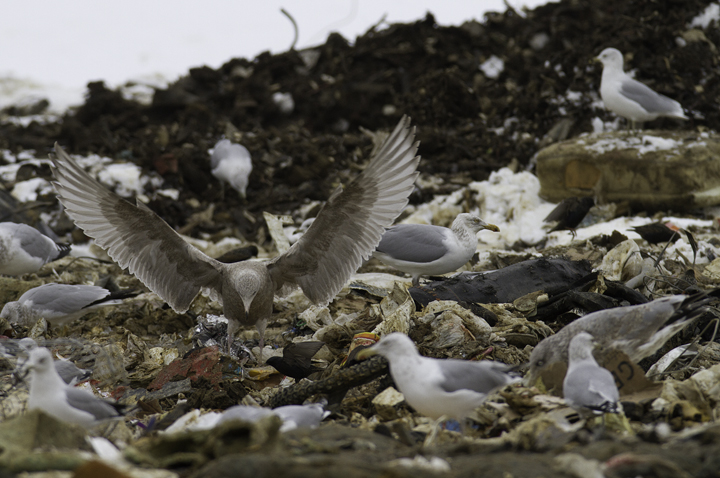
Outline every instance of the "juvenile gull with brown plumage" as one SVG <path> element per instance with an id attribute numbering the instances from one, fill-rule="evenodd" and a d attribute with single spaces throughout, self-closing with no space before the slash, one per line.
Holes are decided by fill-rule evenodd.
<path id="1" fill-rule="evenodd" d="M 386 227 L 390 226 L 406 205 L 417 175 L 416 169 L 420 158 L 416 155 L 418 144 L 414 142 L 415 128 L 410 128 L 410 118 L 403 117 L 363 171 L 344 188 L 338 188 L 331 196 L 306 234 L 284 253 L 269 261 L 225 264 L 209 257 L 189 244 L 162 219 L 141 202 L 133 205 L 107 189 L 88 174 L 56 144 L 56 157 L 52 158 L 58 195 L 68 215 L 122 267 L 126 268 L 179 313 L 185 312 L 202 288 L 208 289 L 222 302 L 225 315 L 229 322 L 228 331 L 230 344 L 239 327 L 255 325 L 260 334 L 260 350 L 262 350 L 265 327 L 272 312 L 274 295 L 284 284 L 300 286 L 306 296 L 317 304 L 327 304 L 340 290 L 351 276 L 376 247 Z"/>
<path id="2" fill-rule="evenodd" d="M 534 385 L 543 370 L 555 363 L 567 363 L 569 343 L 575 335 L 584 332 L 591 334 L 598 345 L 605 349 L 615 349 L 625 353 L 636 363 L 660 349 L 669 339 L 704 313 L 709 299 L 699 294 L 691 296 L 677 295 L 664 297 L 644 304 L 600 310 L 586 315 L 565 326 L 556 333 L 542 340 L 531 352 L 529 372 L 525 382 L 530 386 Z"/>

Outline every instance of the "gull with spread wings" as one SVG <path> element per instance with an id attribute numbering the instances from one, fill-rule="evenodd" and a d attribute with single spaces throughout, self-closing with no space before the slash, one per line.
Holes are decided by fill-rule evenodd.
<path id="1" fill-rule="evenodd" d="M 96 241 L 121 267 L 126 268 L 179 313 L 185 312 L 202 288 L 208 289 L 221 301 L 228 323 L 229 345 L 241 326 L 255 326 L 259 332 L 261 356 L 267 322 L 272 313 L 274 294 L 284 285 L 299 285 L 306 296 L 317 304 L 328 304 L 362 263 L 376 248 L 386 228 L 390 226 L 404 208 L 413 189 L 420 157 L 416 155 L 419 143 L 415 142 L 415 128 L 410 126 L 410 119 L 405 116 L 373 156 L 364 170 L 344 188 L 338 188 L 330 197 L 305 235 L 284 253 L 269 261 L 225 264 L 209 257 L 188 243 L 160 217 L 138 200 L 134 205 L 115 194 L 89 175 L 56 143 L 55 157 L 51 157 L 58 197 L 77 226 Z"/>

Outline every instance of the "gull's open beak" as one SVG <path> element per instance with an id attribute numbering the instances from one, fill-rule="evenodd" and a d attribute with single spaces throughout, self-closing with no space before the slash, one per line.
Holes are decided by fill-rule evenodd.
<path id="1" fill-rule="evenodd" d="M 364 360 L 372 356 L 378 355 L 378 353 L 372 348 L 374 347 L 370 347 L 365 349 L 364 349 L 359 352 L 356 357 L 357 360 Z"/>
<path id="2" fill-rule="evenodd" d="M 484 229 L 493 231 L 494 232 L 499 232 L 500 230 L 498 226 L 491 224 L 485 224 L 484 227 Z"/>

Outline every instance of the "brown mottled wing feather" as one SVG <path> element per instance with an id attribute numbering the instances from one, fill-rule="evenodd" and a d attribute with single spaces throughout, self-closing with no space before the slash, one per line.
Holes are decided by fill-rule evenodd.
<path id="1" fill-rule="evenodd" d="M 190 304 L 203 286 L 219 290 L 221 277 L 219 269 L 223 266 L 187 243 L 160 217 L 139 201 L 136 207 L 106 188 L 90 176 L 55 143 L 56 157 L 51 157 L 54 166 L 55 184 L 59 199 L 74 222 L 90 237 L 95 239 L 121 267 L 127 268 L 150 289 L 161 297 L 176 311 L 181 313 L 187 310 Z"/>
<path id="2" fill-rule="evenodd" d="M 377 246 L 386 228 L 390 226 L 408 202 L 408 196 L 412 192 L 417 174 L 416 170 L 420 157 L 416 155 L 418 143 L 414 143 L 415 129 L 410 127 L 410 119 L 405 116 L 366 167 L 344 190 L 339 189 L 334 192 L 306 233 L 285 253 L 269 263 L 268 268 L 278 289 L 285 283 L 294 283 L 300 286 L 305 294 L 316 304 L 328 303 L 340 290 L 350 277 Z"/>

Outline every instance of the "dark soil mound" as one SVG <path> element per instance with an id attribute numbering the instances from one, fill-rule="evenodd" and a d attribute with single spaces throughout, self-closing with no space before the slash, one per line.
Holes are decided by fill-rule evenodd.
<path id="1" fill-rule="evenodd" d="M 381 31 L 372 28 L 352 45 L 335 33 L 313 51 L 319 54 L 315 63 L 307 52 L 289 51 L 279 55 L 261 54 L 255 60 L 233 59 L 217 70 L 206 67 L 195 68 L 165 90 L 156 91 L 151 106 L 124 99 L 120 92 L 108 90 L 102 82 L 89 83 L 86 103 L 56 124 L 0 125 L 0 149 L 49 151 L 56 139 L 74 153 L 93 152 L 135 162 L 148 171 L 156 171 L 165 178 L 165 186 L 181 190 L 180 202 L 162 198 L 150 205 L 174 226 L 184 225 L 189 215 L 217 202 L 213 225 L 197 227 L 211 233 L 232 227 L 251 240 L 263 240 L 258 234 L 262 210 L 286 214 L 308 199 L 325 200 L 336 184 L 352 176 L 369 154 L 372 142 L 358 128 L 392 128 L 402 114 L 409 114 L 418 127 L 423 159 L 419 170 L 445 179 L 444 185 L 413 194 L 412 202 L 426 202 L 433 194 L 450 192 L 468 181 L 485 179 L 492 171 L 516 161 L 525 166 L 543 143 L 590 131 L 592 117 L 610 119 L 612 115 L 591 105 L 598 97 L 601 66 L 590 61 L 606 46 L 634 53 L 626 68 L 638 70 L 637 78 L 682 103 L 691 119 L 682 125 L 672 120 L 658 120 L 653 127 L 720 129 L 717 53 L 720 31 L 716 27 L 688 32 L 687 23 L 707 6 L 703 0 L 675 0 L 659 2 L 617 0 L 562 1 L 537 8 L 523 16 L 514 11 L 486 15 L 484 23 L 470 22 L 458 27 L 439 27 L 431 15 L 416 23 L 392 25 Z M 224 134 L 235 131 L 243 132 L 242 142 L 253 155 L 254 167 L 246 201 L 231 193 L 221 200 L 217 183 L 210 173 L 207 150 Z M 493 55 L 504 61 L 504 71 L 491 80 L 478 67 Z M 291 114 L 283 114 L 271 98 L 275 92 L 291 93 L 296 106 Z"/>

